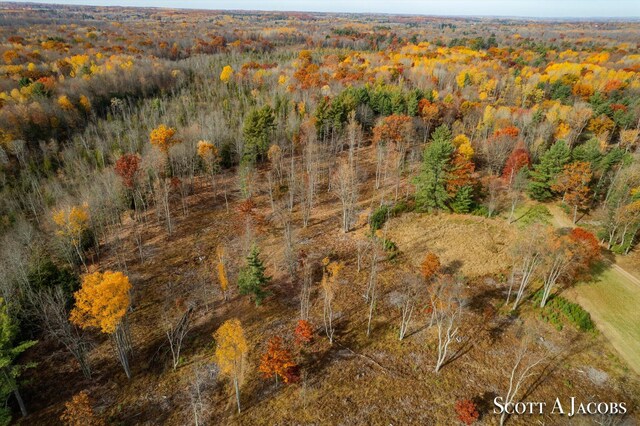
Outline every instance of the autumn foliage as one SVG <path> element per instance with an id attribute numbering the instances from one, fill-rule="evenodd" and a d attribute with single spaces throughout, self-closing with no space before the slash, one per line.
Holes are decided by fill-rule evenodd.
<path id="1" fill-rule="evenodd" d="M 266 352 L 261 356 L 261 360 L 259 370 L 263 374 L 265 378 L 275 377 L 276 383 L 279 376 L 286 384 L 297 381 L 296 365 L 291 355 L 290 351 L 285 348 L 281 337 L 275 336 L 268 341 Z"/>
<path id="2" fill-rule="evenodd" d="M 65 409 L 60 418 L 64 425 L 69 426 L 102 426 L 106 424 L 104 421 L 95 414 L 87 391 L 83 390 L 73 396 L 71 400 L 65 403 Z"/>
<path id="3" fill-rule="evenodd" d="M 502 175 L 503 179 L 511 182 L 521 169 L 527 168 L 531 165 L 531 161 L 530 156 L 528 152 L 525 148 L 521 147 L 516 147 L 512 152 L 508 158 L 505 165 Z"/>
<path id="4" fill-rule="evenodd" d="M 476 405 L 473 401 L 469 400 L 458 400 L 455 405 L 455 410 L 459 421 L 466 425 L 470 425 L 476 422 L 479 418 L 479 413 Z"/>
<path id="5" fill-rule="evenodd" d="M 221 373 L 236 378 L 242 374 L 244 359 L 248 351 L 248 345 L 240 321 L 236 319 L 230 319 L 223 323 L 214 334 L 216 342 L 215 356 L 216 362 L 220 368 Z"/>
<path id="6" fill-rule="evenodd" d="M 149 136 L 151 145 L 158 147 L 162 152 L 166 154 L 172 146 L 180 142 L 175 137 L 176 129 L 172 127 L 169 127 L 163 124 L 161 124 L 150 132 L 150 136 Z"/>
<path id="7" fill-rule="evenodd" d="M 116 173 L 122 180 L 124 186 L 129 189 L 133 189 L 139 172 L 140 164 L 140 157 L 135 154 L 127 154 L 122 156 L 116 161 L 114 169 Z"/>
<path id="8" fill-rule="evenodd" d="M 439 257 L 433 252 L 428 252 L 425 256 L 421 264 L 420 271 L 423 278 L 428 281 L 440 270 L 441 265 Z"/>
<path id="9" fill-rule="evenodd" d="M 110 334 L 114 332 L 127 312 L 130 304 L 130 295 L 131 285 L 127 276 L 120 272 L 105 271 L 104 273 L 96 272 L 84 276 L 81 288 L 75 294 L 75 306 L 71 312 L 70 317 L 71 322 L 83 328 L 92 327 L 98 328 L 104 333 Z"/>
<path id="10" fill-rule="evenodd" d="M 294 333 L 295 337 L 295 342 L 300 345 L 310 344 L 313 339 L 313 329 L 311 325 L 308 321 L 300 319 L 302 320 L 298 320 Z"/>

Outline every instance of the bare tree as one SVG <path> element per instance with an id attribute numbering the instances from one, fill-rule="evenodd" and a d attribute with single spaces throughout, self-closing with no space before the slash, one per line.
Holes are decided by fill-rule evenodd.
<path id="1" fill-rule="evenodd" d="M 521 388 L 528 379 L 534 375 L 535 371 L 535 367 L 542 363 L 546 359 L 546 355 L 539 357 L 534 357 L 531 350 L 531 344 L 526 336 L 517 352 L 514 365 L 509 376 L 509 385 L 505 394 L 502 400 L 503 405 L 512 404 L 517 398 Z M 505 409 L 500 416 L 500 426 L 504 425 L 509 415 Z"/>
<path id="2" fill-rule="evenodd" d="M 193 378 L 187 390 L 189 397 L 194 424 L 196 426 L 203 426 L 208 423 L 205 421 L 209 416 L 210 410 L 213 403 L 211 399 L 212 390 L 216 386 L 218 381 L 219 369 L 216 364 L 211 364 L 207 365 L 194 367 Z"/>
<path id="3" fill-rule="evenodd" d="M 193 311 L 193 306 L 189 306 L 184 309 L 176 308 L 181 314 L 175 319 L 170 319 L 166 313 L 164 317 L 165 329 L 165 334 L 167 338 L 172 358 L 172 364 L 173 370 L 176 370 L 180 362 L 180 356 L 184 339 L 189 331 L 191 319 Z"/>
<path id="4" fill-rule="evenodd" d="M 308 321 L 309 315 L 311 291 L 312 275 L 312 263 L 305 251 L 301 251 L 299 255 L 299 262 L 302 273 L 302 278 L 301 283 L 302 283 L 300 295 L 300 319 Z"/>
<path id="5" fill-rule="evenodd" d="M 45 289 L 35 293 L 31 292 L 29 295 L 30 302 L 33 307 L 33 311 L 40 322 L 41 326 L 48 337 L 62 344 L 74 357 L 78 362 L 84 376 L 89 379 L 91 378 L 91 367 L 88 358 L 90 344 L 80 329 L 68 321 L 69 313 L 66 308 L 67 302 L 67 297 L 61 287 L 58 286 L 51 289 Z"/>
<path id="6" fill-rule="evenodd" d="M 461 296 L 461 292 L 460 283 L 449 276 L 441 276 L 435 285 L 431 295 L 431 307 L 433 314 L 433 320 L 437 329 L 438 338 L 437 357 L 434 371 L 438 373 L 442 367 L 449 359 L 449 348 L 452 342 L 458 338 L 459 324 L 463 311 L 464 301 Z"/>
<path id="7" fill-rule="evenodd" d="M 367 334 L 369 338 L 371 329 L 372 319 L 376 303 L 377 295 L 378 273 L 379 266 L 378 263 L 379 254 L 378 253 L 378 249 L 375 245 L 372 250 L 371 265 L 370 272 L 365 299 L 368 303 L 368 311 Z"/>
<path id="8" fill-rule="evenodd" d="M 303 156 L 302 187 L 301 185 L 302 199 L 302 210 L 303 228 L 308 226 L 312 211 L 314 206 L 318 181 L 320 156 L 319 148 L 315 140 L 315 131 L 312 131 L 304 147 Z"/>
<path id="9" fill-rule="evenodd" d="M 330 344 L 332 345 L 335 331 L 333 304 L 337 287 L 339 273 L 343 266 L 341 263 L 329 262 L 327 258 L 323 262 L 325 267 L 321 284 L 321 288 L 323 293 L 323 321 L 326 335 L 329 339 Z"/>
<path id="10" fill-rule="evenodd" d="M 533 279 L 537 270 L 543 259 L 537 240 L 540 234 L 540 230 L 539 227 L 529 228 L 517 240 L 514 247 L 513 253 L 516 263 L 513 268 L 510 280 L 510 285 L 506 303 L 508 305 L 514 284 L 518 286 L 515 299 L 513 304 L 511 310 L 515 310 L 521 302 L 526 290 Z"/>
<path id="11" fill-rule="evenodd" d="M 403 340 L 407 333 L 415 307 L 418 290 L 421 280 L 414 275 L 408 274 L 404 274 L 401 279 L 401 289 L 390 294 L 390 303 L 401 310 L 401 316 L 399 330 L 399 340 Z"/>
<path id="12" fill-rule="evenodd" d="M 357 268 L 357 272 L 360 272 L 363 266 L 364 258 L 371 247 L 371 240 L 367 238 L 357 238 L 356 241 Z"/>
<path id="13" fill-rule="evenodd" d="M 357 179 L 355 167 L 347 161 L 341 161 L 334 175 L 334 189 L 341 203 L 342 209 L 342 228 L 345 233 L 349 232 L 355 219 L 355 213 L 358 195 Z"/>

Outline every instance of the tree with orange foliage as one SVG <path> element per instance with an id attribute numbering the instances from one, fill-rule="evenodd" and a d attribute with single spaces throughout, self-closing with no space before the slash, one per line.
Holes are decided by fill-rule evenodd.
<path id="1" fill-rule="evenodd" d="M 275 377 L 275 382 L 277 387 L 279 376 L 286 383 L 290 383 L 296 381 L 296 377 L 295 370 L 297 366 L 293 360 L 290 352 L 284 347 L 282 338 L 278 336 L 274 336 L 268 341 L 267 350 L 261 357 L 261 362 L 258 370 L 267 378 Z"/>
<path id="2" fill-rule="evenodd" d="M 441 265 L 440 259 L 436 254 L 432 252 L 428 252 L 423 259 L 420 271 L 422 276 L 424 280 L 428 282 L 439 272 Z"/>
<path id="3" fill-rule="evenodd" d="M 456 402 L 455 406 L 455 410 L 459 421 L 466 425 L 470 425 L 474 423 L 479 419 L 479 415 L 476 404 L 470 400 L 463 399 Z"/>
<path id="4" fill-rule="evenodd" d="M 243 378 L 246 355 L 248 351 L 248 347 L 240 321 L 237 319 L 230 319 L 223 323 L 214 334 L 216 344 L 215 357 L 221 373 L 228 376 L 232 379 L 235 391 L 238 413 L 241 412 L 239 385 Z"/>
<path id="5" fill-rule="evenodd" d="M 60 418 L 64 425 L 69 426 L 101 426 L 105 425 L 105 421 L 96 415 L 91 405 L 91 401 L 87 391 L 84 390 L 72 396 L 71 400 L 65 403 L 65 409 Z"/>
<path id="6" fill-rule="evenodd" d="M 313 328 L 309 321 L 303 319 L 299 319 L 297 323 L 296 327 L 294 331 L 295 338 L 295 342 L 299 345 L 303 345 L 311 343 L 313 339 Z"/>
<path id="7" fill-rule="evenodd" d="M 163 124 L 161 124 L 150 132 L 150 141 L 151 145 L 158 147 L 166 156 L 170 148 L 181 141 L 175 138 L 176 129 L 172 127 L 169 127 Z"/>
<path id="8" fill-rule="evenodd" d="M 419 101 L 418 108 L 418 114 L 421 118 L 425 127 L 423 139 L 423 143 L 426 143 L 429 135 L 432 124 L 437 120 L 439 113 L 439 108 L 436 103 L 432 102 L 425 98 L 424 98 Z"/>
<path id="9" fill-rule="evenodd" d="M 75 305 L 70 314 L 70 321 L 82 328 L 98 328 L 103 333 L 108 334 L 112 337 L 115 344 L 116 354 L 125 371 L 127 378 L 131 377 L 129 362 L 129 357 L 132 351 L 126 320 L 126 315 L 130 305 L 130 298 L 131 284 L 127 276 L 120 272 L 105 271 L 104 273 L 96 272 L 83 276 L 81 288 L 74 294 L 75 300 Z"/>
<path id="10" fill-rule="evenodd" d="M 565 165 L 563 171 L 557 178 L 555 182 L 551 187 L 552 190 L 563 193 L 563 201 L 568 204 L 574 207 L 573 218 L 573 223 L 576 223 L 578 210 L 585 210 L 589 208 L 591 200 L 591 192 L 590 185 L 593 175 L 590 162 L 577 161 L 572 163 Z"/>
<path id="11" fill-rule="evenodd" d="M 475 182 L 474 174 L 475 170 L 475 165 L 471 159 L 463 154 L 457 149 L 454 154 L 451 163 L 446 182 L 446 188 L 451 200 L 450 204 L 453 211 L 457 213 L 469 213 L 473 203 L 473 190 Z"/>

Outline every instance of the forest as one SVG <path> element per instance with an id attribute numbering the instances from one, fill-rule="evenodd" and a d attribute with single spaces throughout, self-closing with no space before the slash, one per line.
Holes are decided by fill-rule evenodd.
<path id="1" fill-rule="evenodd" d="M 546 20 L 288 12 L 219 11 L 2 3 L 0 12 L 0 424 L 85 425 L 212 425 L 567 424 L 569 417 L 546 412 L 540 416 L 494 411 L 496 398 L 506 404 L 574 399 L 598 407 L 572 424 L 630 425 L 640 421 L 640 313 L 640 28 L 636 20 Z"/>

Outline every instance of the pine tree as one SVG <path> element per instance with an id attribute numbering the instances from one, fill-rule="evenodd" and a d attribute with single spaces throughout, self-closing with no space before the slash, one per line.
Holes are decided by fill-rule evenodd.
<path id="1" fill-rule="evenodd" d="M 545 152 L 541 159 L 540 163 L 536 165 L 530 175 L 531 179 L 529 186 L 529 193 L 532 198 L 541 201 L 546 201 L 553 197 L 552 186 L 557 176 L 562 172 L 564 165 L 570 161 L 571 152 L 565 141 L 559 140 L 549 150 Z"/>
<path id="2" fill-rule="evenodd" d="M 419 210 L 423 210 L 444 209 L 449 198 L 447 187 L 447 179 L 451 161 L 451 157 L 455 149 L 451 141 L 452 135 L 449 129 L 446 125 L 442 125 L 435 130 L 432 137 L 432 141 L 424 149 L 422 170 L 415 180 L 416 190 L 416 204 Z"/>
<path id="3" fill-rule="evenodd" d="M 254 163 L 265 159 L 270 143 L 270 137 L 272 132 L 275 127 L 275 117 L 273 109 L 268 105 L 259 109 L 251 111 L 244 122 L 243 133 L 245 140 L 245 144 L 243 154 L 243 161 Z"/>
<path id="4" fill-rule="evenodd" d="M 23 370 L 35 366 L 31 364 L 22 365 L 14 364 L 15 359 L 23 352 L 37 343 L 36 341 L 26 341 L 15 344 L 15 339 L 18 333 L 18 325 L 8 312 L 7 306 L 0 298 L 0 395 L 5 401 L 9 395 L 13 393 L 17 401 L 23 417 L 28 415 L 24 403 L 20 394 L 17 381 Z M 0 422 L 10 418 L 10 413 L 6 407 L 0 410 Z"/>
<path id="5" fill-rule="evenodd" d="M 262 301 L 269 293 L 263 288 L 270 283 L 271 277 L 265 275 L 265 267 L 259 257 L 260 253 L 258 247 L 254 244 L 249 255 L 247 257 L 247 262 L 246 266 L 242 268 L 239 274 L 238 282 L 240 293 L 244 295 L 251 294 L 257 307 Z"/>
<path id="6" fill-rule="evenodd" d="M 456 213 L 460 213 L 465 214 L 470 212 L 473 205 L 473 187 L 468 185 L 467 185 L 460 188 L 456 193 L 454 197 L 451 202 L 451 206 L 452 210 Z"/>

